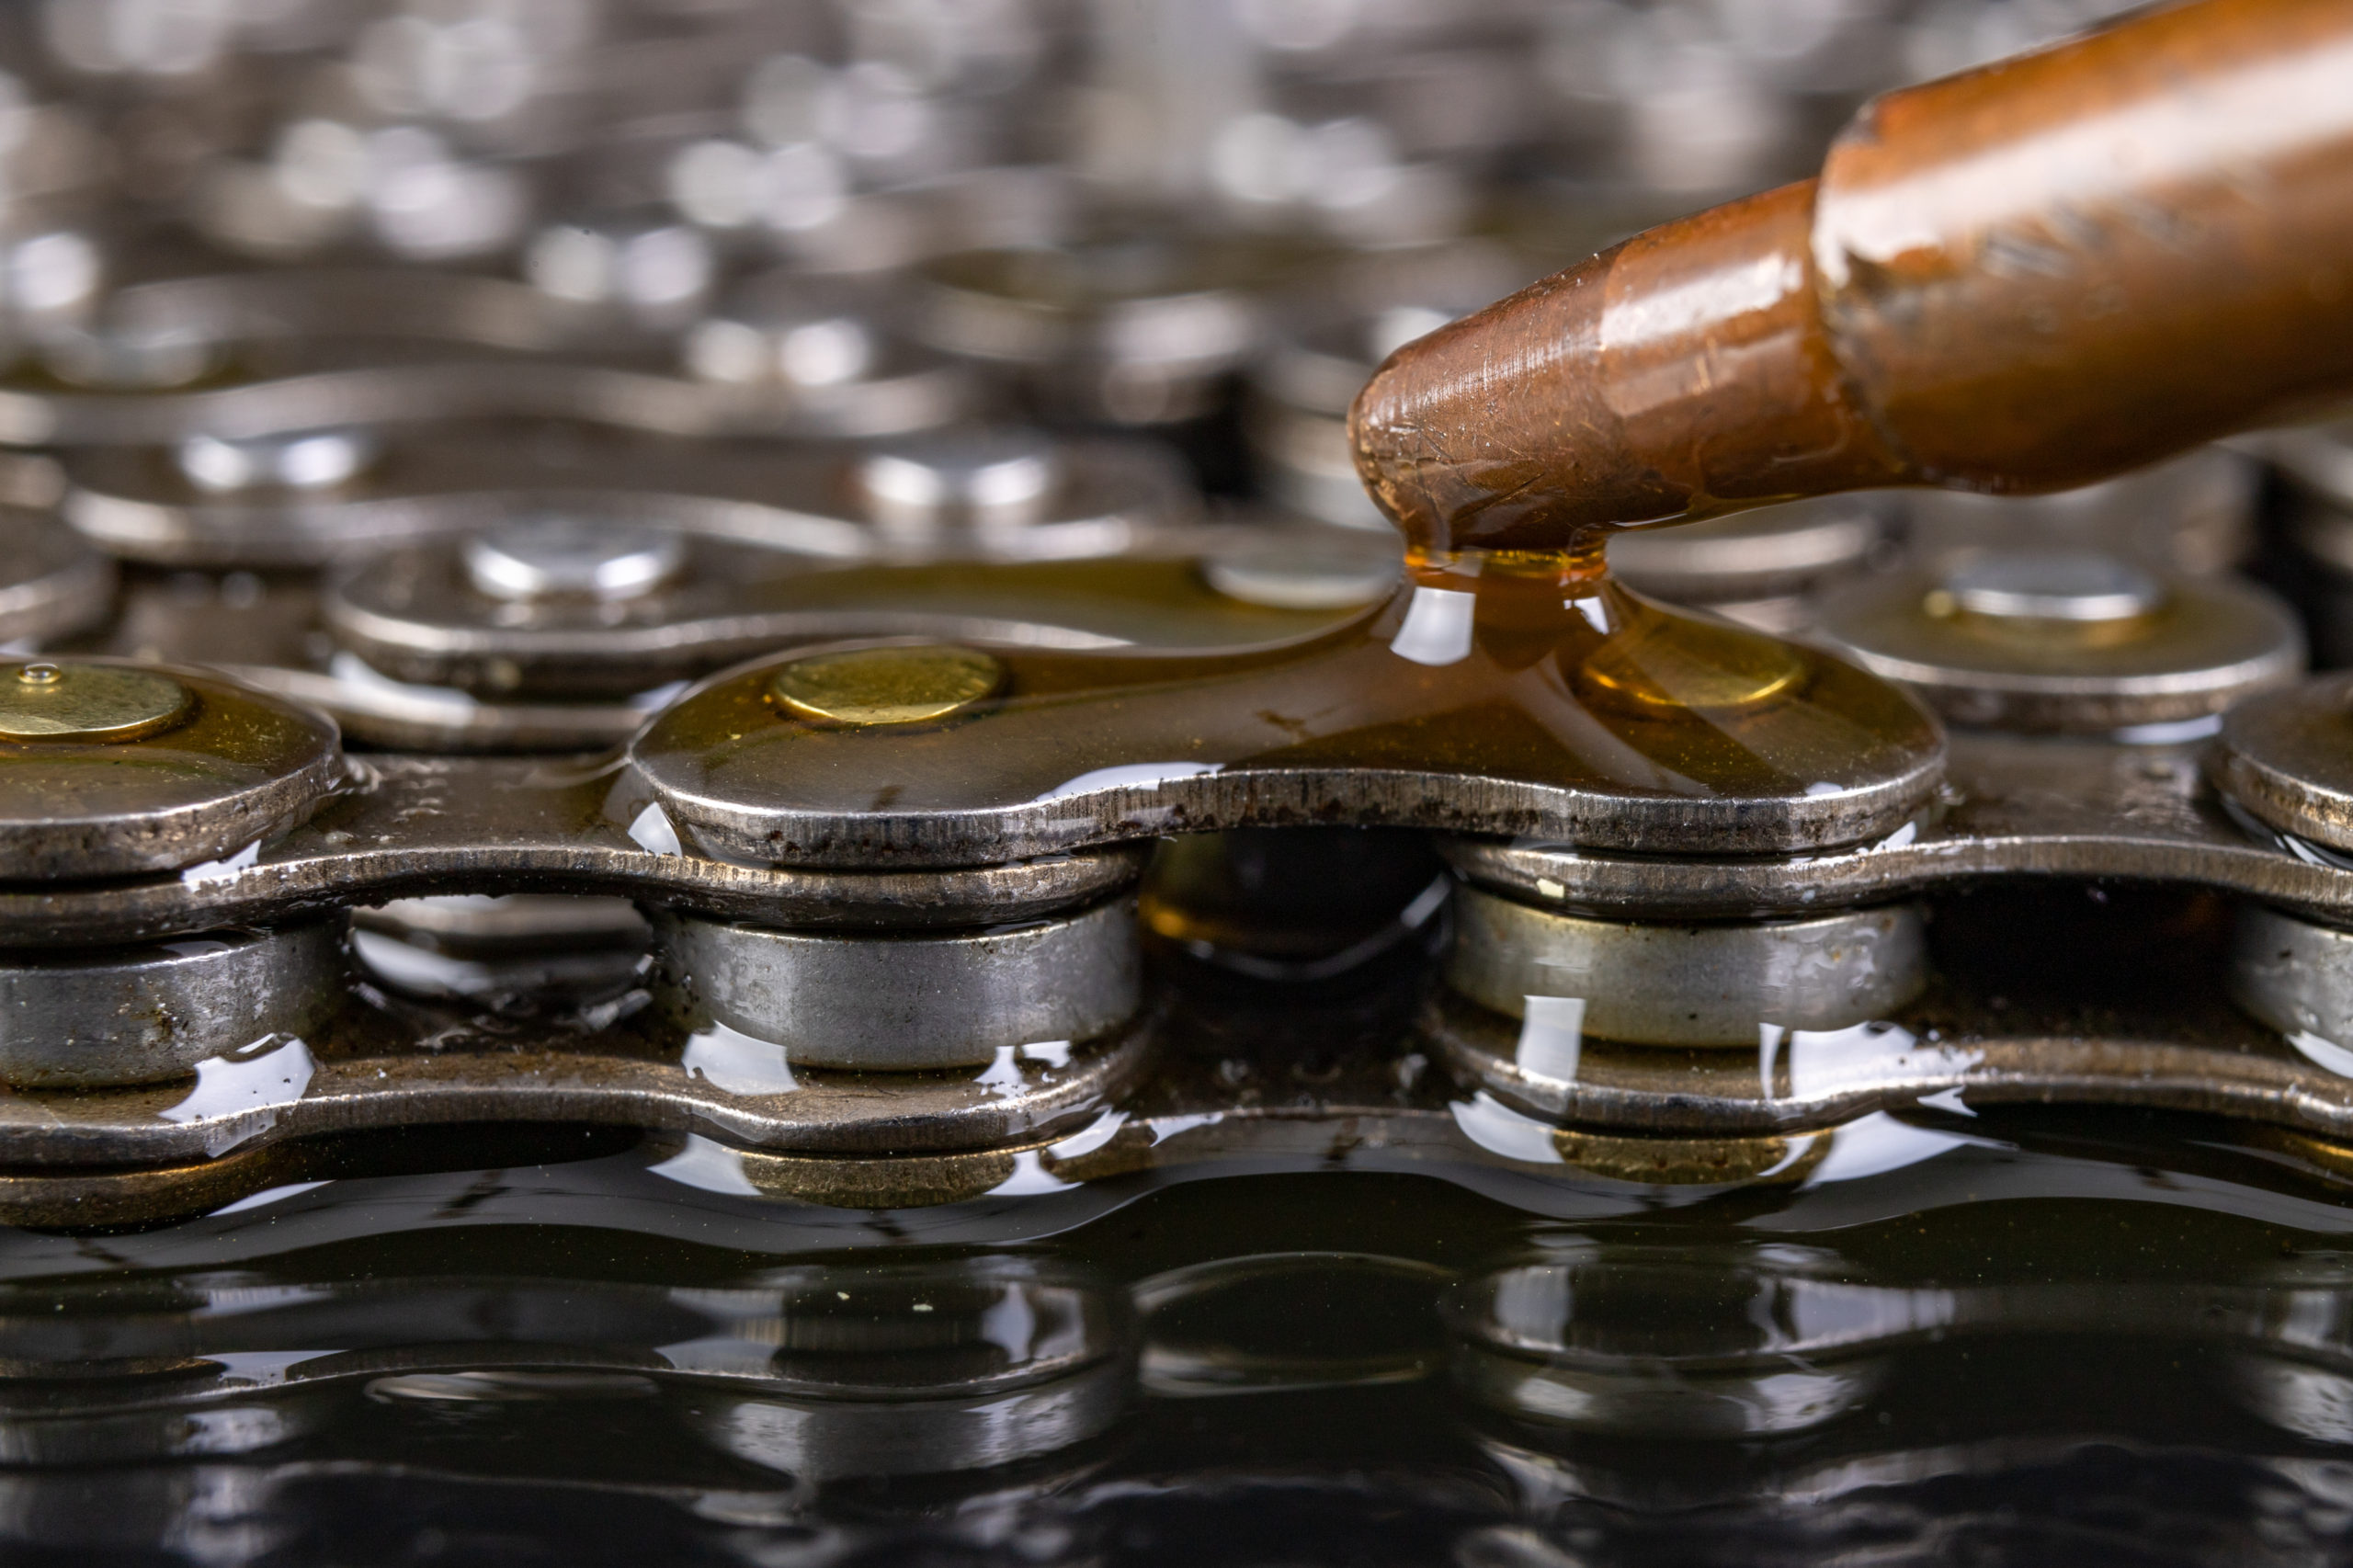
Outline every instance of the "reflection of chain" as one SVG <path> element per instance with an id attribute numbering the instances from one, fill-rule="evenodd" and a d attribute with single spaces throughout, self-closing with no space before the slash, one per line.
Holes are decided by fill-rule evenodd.
<path id="1" fill-rule="evenodd" d="M 1743 1469 L 1694 1468 L 1676 1494 L 1613 1499 L 1638 1506 L 1734 1501 L 1756 1490 L 1756 1469 L 1800 1468 L 1829 1494 L 1904 1480 L 1874 1461 L 1923 1418 L 1949 1444 L 1967 1402 L 1904 1394 L 1906 1374 L 2002 1356 L 2054 1333 L 2206 1358 L 2228 1405 L 2294 1438 L 2343 1442 L 2342 1408 L 2317 1395 L 2344 1390 L 2349 1364 L 2342 1267 L 2322 1258 L 2274 1265 L 2233 1282 L 2078 1277 L 1960 1285 L 1872 1265 L 1827 1246 L 1639 1233 L 1556 1238 L 1540 1255 L 1491 1246 L 1451 1263 L 1375 1253 L 1224 1250 L 1134 1278 L 1076 1257 L 1083 1249 L 793 1263 L 751 1278 L 676 1286 L 611 1278 L 452 1278 L 398 1270 L 361 1279 L 319 1275 L 283 1256 L 234 1277 L 183 1272 L 137 1286 L 37 1278 L 0 1290 L 0 1346 L 21 1371 L 0 1407 L 14 1467 L 85 1464 L 175 1456 L 189 1424 L 207 1431 L 207 1458 L 251 1455 L 370 1404 L 446 1415 L 501 1405 L 682 1416 L 692 1445 L 666 1458 L 691 1474 L 720 1470 L 699 1449 L 776 1475 L 774 1505 L 818 1516 L 835 1482 L 997 1472 L 991 1488 L 1067 1489 L 1096 1467 L 1131 1463 L 1120 1422 L 1155 1423 L 1201 1398 L 1418 1387 L 1453 1441 L 1474 1443 L 1515 1471 L 1604 1498 L 1633 1479 L 1625 1446 L 1643 1439 L 1747 1447 Z M 1925 1475 L 1981 1469 L 1949 1455 Z M 736 1471 L 731 1508 L 752 1504 Z"/>

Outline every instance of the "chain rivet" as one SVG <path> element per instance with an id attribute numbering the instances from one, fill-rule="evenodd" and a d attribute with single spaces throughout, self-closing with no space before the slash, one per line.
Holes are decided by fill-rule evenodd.
<path id="1" fill-rule="evenodd" d="M 36 660 L 16 667 L 14 678 L 0 687 L 0 739 L 114 744 L 137 739 L 161 731 L 180 720 L 191 707 L 190 692 L 177 681 L 149 671 L 108 665 L 62 665 Z"/>
<path id="2" fill-rule="evenodd" d="M 803 719 L 849 726 L 875 726 L 938 720 L 965 709 L 996 692 L 1006 676 L 1003 664 L 984 653 L 961 647 L 936 644 L 864 649 L 814 655 L 787 664 L 771 680 L 770 694 L 786 711 Z"/>

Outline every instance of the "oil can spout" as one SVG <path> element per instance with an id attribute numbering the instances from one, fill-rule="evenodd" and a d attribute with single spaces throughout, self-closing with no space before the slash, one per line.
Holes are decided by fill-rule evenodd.
<path id="1" fill-rule="evenodd" d="M 1358 468 L 1373 497 L 1420 549 L 1563 549 L 1609 528 L 1694 518 L 1773 500 L 1885 484 L 1934 483 L 1997 492 L 2035 492 L 2085 483 L 2232 431 L 2282 419 L 2353 392 L 2353 8 L 2337 0 L 2208 0 L 2156 12 L 2044 51 L 1876 99 L 1838 137 L 1819 176 L 1654 228 L 1399 350 L 1359 394 L 1349 421 Z"/>

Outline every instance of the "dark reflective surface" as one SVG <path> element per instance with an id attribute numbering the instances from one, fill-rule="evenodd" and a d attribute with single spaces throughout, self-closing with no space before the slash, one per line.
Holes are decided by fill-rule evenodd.
<path id="1" fill-rule="evenodd" d="M 1903 1121 L 1903 1156 L 1843 1180 L 1833 1166 L 1738 1185 L 1647 1186 L 1570 1165 L 1539 1175 L 1438 1160 L 1408 1174 L 1375 1151 L 1226 1159 L 914 1210 L 875 1212 L 707 1191 L 683 1179 L 675 1143 L 547 1131 L 488 1152 L 526 1164 L 364 1175 L 271 1189 L 200 1219 L 117 1233 L 8 1233 L 0 1249 L 0 1558 L 12 1562 L 1100 1562 L 1552 1563 L 1912 1562 L 2318 1562 L 2341 1555 L 2353 1515 L 2353 1166 L 2329 1147 L 2205 1119 L 1992 1110 Z"/>

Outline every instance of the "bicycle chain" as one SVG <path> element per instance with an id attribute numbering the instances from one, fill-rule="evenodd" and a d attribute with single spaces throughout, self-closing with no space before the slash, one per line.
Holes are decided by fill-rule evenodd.
<path id="1" fill-rule="evenodd" d="M 310 752 L 265 780 L 145 810 L 0 810 L 0 937 L 17 1022 L 0 1036 L 0 1159 L 54 1199 L 70 1168 L 221 1159 L 355 1128 L 484 1119 L 577 1119 L 673 1130 L 779 1157 L 920 1160 L 1020 1147 L 1045 1168 L 1159 1135 L 1117 1119 L 1158 1096 L 1168 1118 L 1264 1117 L 1167 1063 L 1191 1005 L 1184 983 L 1138 971 L 1134 903 L 1147 842 L 1168 835 L 1352 826 L 1431 833 L 1464 888 L 1438 992 L 1384 1036 L 1388 1060 L 1441 1063 L 1457 1131 L 1496 1159 L 1554 1162 L 1594 1129 L 1677 1142 L 1785 1137 L 1937 1097 L 2079 1099 L 2221 1110 L 2336 1136 L 2353 1131 L 2334 1039 L 2353 1036 L 2331 922 L 2353 922 L 2353 863 L 2325 733 L 2345 697 L 2327 682 L 2269 696 L 2296 665 L 2295 633 L 2268 602 L 2225 586 L 2109 585 L 2208 607 L 2225 630 L 2151 673 L 2094 670 L 2040 685 L 1876 649 L 1856 615 L 1945 587 L 1861 583 L 1818 598 L 1824 626 L 1961 721 L 1941 753 L 1796 794 L 1693 800 L 1432 770 L 1179 765 L 1137 737 L 1068 735 L 1066 773 L 972 809 L 854 810 L 786 774 L 740 798 L 705 782 L 689 717 L 768 682 L 829 636 L 1026 647 L 1242 647 L 1342 623 L 1394 581 L 1375 535 L 1200 520 L 1158 460 L 1119 446 L 907 440 L 793 452 L 429 433 L 427 416 L 608 418 L 658 431 L 790 428 L 790 410 L 699 391 L 717 414 L 654 415 L 606 396 L 637 355 L 490 279 L 398 283 L 393 323 L 426 347 L 418 366 L 339 361 L 324 307 L 359 284 L 323 276 L 285 295 L 267 332 L 243 324 L 283 281 L 200 280 L 151 290 L 153 308 L 312 367 L 292 379 L 140 399 L 15 390 L 16 439 L 72 440 L 58 475 L 72 524 L 132 573 L 113 650 L 230 666 L 246 695 L 165 668 L 210 704 L 301 728 L 285 697 L 326 706 L 354 740 L 427 754 Z M 2018 880 L 2145 882 L 2248 900 L 2232 986 L 2247 1012 L 2083 1031 L 1934 993 L 1916 901 Z M 631 901 L 657 914 L 650 953 L 595 993 L 512 1024 L 412 1018 L 382 966 L 409 928 L 374 913 L 347 939 L 343 913 L 394 901 L 524 895 Z M 651 585 L 572 622 L 499 594 L 507 576 L 567 570 L 566 543 L 526 537 L 552 514 L 619 561 L 635 551 Z M 17 634 L 51 641 L 102 604 L 107 564 L 27 514 Z M 1643 569 L 1779 625 L 1789 568 L 1722 527 Z M 953 484 L 1023 483 L 1023 463 L 1051 469 L 1060 511 L 995 515 Z M 205 593 L 289 596 L 228 660 L 221 598 L 175 599 L 188 582 Z M 1420 898 L 1341 951 L 1406 950 L 1434 932 L 1438 902 Z M 1824 560 L 1851 564 L 1878 532 L 1865 512 L 1809 520 Z M 1398 1127 L 1440 1108 L 1311 1098 L 1313 1119 Z M 335 451 L 295 455 L 323 407 L 363 416 Z M 270 479 L 297 460 L 347 466 L 324 489 Z M 798 645 L 736 673 L 677 686 L 746 653 Z M 136 995 L 162 998 L 169 1024 L 120 1022 Z M 1171 899 L 1145 886 L 1144 919 L 1160 931 Z M 102 672 L 67 636 L 55 666 Z M 441 403 L 449 378 L 470 378 L 474 405 Z M 1791 987 L 1773 976 L 1810 963 L 1827 979 Z M 1971 1020 L 1957 1032 L 1921 1021 L 1939 1006 Z M 566 755 L 636 738 L 620 759 Z M 901 421 L 937 424 L 946 393 Z M 2002 584 L 1936 580 L 1998 600 Z M 2237 701 L 2219 742 L 2207 715 Z"/>

